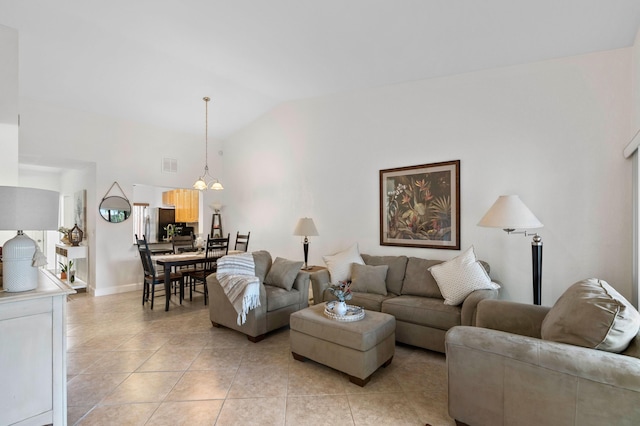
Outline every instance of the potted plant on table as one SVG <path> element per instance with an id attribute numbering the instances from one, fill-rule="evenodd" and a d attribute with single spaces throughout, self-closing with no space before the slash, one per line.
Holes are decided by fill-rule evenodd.
<path id="1" fill-rule="evenodd" d="M 71 272 L 71 269 L 73 265 L 73 262 L 74 261 L 70 260 L 66 263 L 59 262 L 59 264 L 61 268 L 61 277 L 60 275 L 61 280 L 66 280 L 67 278 L 68 273 Z"/>
<path id="2" fill-rule="evenodd" d="M 352 293 L 350 289 L 351 281 L 339 281 L 339 283 L 331 286 L 330 291 L 338 300 L 333 309 L 334 313 L 341 316 L 345 315 L 347 311 L 347 306 L 346 301 L 352 299 Z"/>

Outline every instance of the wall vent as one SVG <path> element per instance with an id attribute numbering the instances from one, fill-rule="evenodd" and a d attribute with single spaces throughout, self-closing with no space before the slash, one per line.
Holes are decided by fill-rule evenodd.
<path id="1" fill-rule="evenodd" d="M 167 158 L 163 158 L 162 163 L 162 172 L 165 173 L 177 173 L 177 159 Z"/>

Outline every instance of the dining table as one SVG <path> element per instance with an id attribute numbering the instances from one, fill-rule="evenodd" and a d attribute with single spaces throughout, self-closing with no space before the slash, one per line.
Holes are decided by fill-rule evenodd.
<path id="1" fill-rule="evenodd" d="M 169 310 L 171 291 L 171 283 L 170 279 L 171 269 L 180 267 L 196 265 L 203 263 L 206 260 L 204 251 L 199 253 L 190 252 L 175 254 L 158 255 L 152 256 L 152 260 L 155 261 L 157 265 L 163 266 L 164 270 L 164 284 L 166 301 L 165 304 L 165 311 Z"/>

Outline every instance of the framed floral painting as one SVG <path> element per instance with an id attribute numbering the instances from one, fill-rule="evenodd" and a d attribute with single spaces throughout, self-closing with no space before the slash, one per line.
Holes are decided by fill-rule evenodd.
<path id="1" fill-rule="evenodd" d="M 380 245 L 460 250 L 460 160 L 453 161 L 382 170 L 379 171 L 380 183 Z"/>

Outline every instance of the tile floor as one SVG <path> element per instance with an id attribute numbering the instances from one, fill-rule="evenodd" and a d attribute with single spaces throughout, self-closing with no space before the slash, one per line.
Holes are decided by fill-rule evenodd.
<path id="1" fill-rule="evenodd" d="M 248 425 L 252 424 L 273 425 L 453 425 L 453 421 L 447 414 L 445 357 L 441 354 L 398 344 L 391 366 L 377 371 L 364 389 L 352 384 L 344 374 L 311 361 L 294 361 L 289 352 L 289 330 L 285 328 L 271 334 L 263 341 L 255 344 L 248 341 L 244 335 L 228 329 L 212 327 L 201 296 L 180 306 L 172 303 L 170 312 L 163 312 L 160 302 L 154 311 L 141 305 L 141 294 L 134 292 L 96 298 L 86 294 L 72 295 L 68 304 L 68 425 Z"/>

